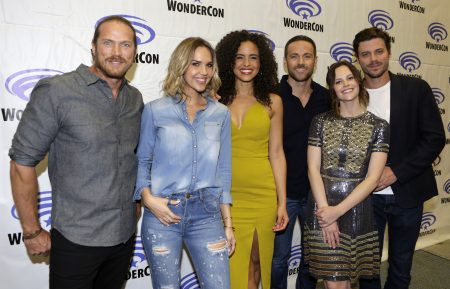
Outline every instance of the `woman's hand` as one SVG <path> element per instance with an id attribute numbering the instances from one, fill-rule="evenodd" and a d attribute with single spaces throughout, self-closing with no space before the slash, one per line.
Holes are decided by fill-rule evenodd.
<path id="1" fill-rule="evenodd" d="M 328 206 L 317 209 L 315 214 L 319 223 L 319 225 L 323 228 L 328 226 L 337 221 L 338 218 L 342 215 L 340 211 L 337 206 Z"/>
<path id="2" fill-rule="evenodd" d="M 142 193 L 142 201 L 145 207 L 147 207 L 156 218 L 163 224 L 167 226 L 171 224 L 176 224 L 180 222 L 181 218 L 173 213 L 167 206 L 169 202 L 173 205 L 176 205 L 181 201 L 177 200 L 170 200 L 166 198 L 156 197 L 151 194 L 149 190 L 145 189 Z"/>
<path id="3" fill-rule="evenodd" d="M 228 226 L 224 227 L 227 243 L 228 256 L 230 256 L 234 253 L 236 246 L 236 241 L 233 230 L 233 227 L 226 227 Z"/>
<path id="4" fill-rule="evenodd" d="M 322 228 L 322 231 L 324 243 L 328 243 L 331 248 L 335 249 L 337 245 L 338 245 L 340 241 L 339 236 L 340 232 L 336 221 L 328 226 Z"/>
<path id="5" fill-rule="evenodd" d="M 281 231 L 285 229 L 289 221 L 288 213 L 286 207 L 287 206 L 279 206 L 277 212 L 277 220 L 275 226 L 271 227 L 274 232 Z"/>

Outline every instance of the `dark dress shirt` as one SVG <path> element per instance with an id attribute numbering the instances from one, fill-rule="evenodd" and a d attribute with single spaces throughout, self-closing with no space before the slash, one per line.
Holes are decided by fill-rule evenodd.
<path id="1" fill-rule="evenodd" d="M 330 96 L 328 90 L 316 82 L 312 81 L 311 85 L 312 91 L 311 97 L 304 108 L 299 98 L 293 95 L 291 86 L 287 82 L 289 76 L 285 75 L 281 78 L 279 91 L 283 101 L 284 114 L 283 137 L 284 149 L 287 165 L 287 198 L 292 199 L 302 199 L 306 198 L 310 189 L 307 170 L 307 153 L 309 126 L 313 117 L 318 114 L 330 110 Z"/>

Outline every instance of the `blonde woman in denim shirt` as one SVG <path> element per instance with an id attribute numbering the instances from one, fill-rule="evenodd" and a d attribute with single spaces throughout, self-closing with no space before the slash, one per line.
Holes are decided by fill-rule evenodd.
<path id="1" fill-rule="evenodd" d="M 235 243 L 230 212 L 231 161 L 230 116 L 228 109 L 213 98 L 220 83 L 218 76 L 214 52 L 209 43 L 200 38 L 187 38 L 180 43 L 172 54 L 163 86 L 164 97 L 146 104 L 142 118 L 140 141 L 137 151 L 139 165 L 135 196 L 135 200 L 141 199 L 145 209 L 142 224 L 142 239 L 151 270 L 153 288 L 178 288 L 180 283 L 180 261 L 183 242 L 189 251 L 201 288 L 230 288 L 228 256 L 234 251 Z"/>

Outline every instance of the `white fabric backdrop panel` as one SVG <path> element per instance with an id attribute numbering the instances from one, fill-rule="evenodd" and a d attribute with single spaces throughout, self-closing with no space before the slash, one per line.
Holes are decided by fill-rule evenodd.
<path id="1" fill-rule="evenodd" d="M 22 243 L 21 229 L 11 194 L 8 151 L 15 131 L 32 89 L 40 78 L 74 70 L 80 63 L 91 64 L 90 43 L 96 22 L 107 15 L 122 15 L 132 22 L 138 33 L 138 51 L 133 68 L 127 74 L 133 85 L 140 89 L 146 102 L 161 96 L 161 82 L 165 76 L 167 64 L 172 51 L 181 40 L 189 36 L 199 36 L 209 40 L 214 46 L 228 32 L 239 29 L 247 29 L 264 34 L 271 40 L 278 63 L 280 76 L 285 73 L 283 62 L 284 44 L 290 37 L 301 34 L 312 37 L 317 43 L 318 61 L 314 80 L 324 85 L 328 66 L 340 59 L 355 61 L 351 44 L 355 33 L 366 27 L 375 26 L 381 27 L 389 32 L 392 38 L 391 72 L 424 78 L 430 85 L 440 110 L 447 136 L 447 145 L 434 163 L 434 168 L 440 195 L 425 203 L 421 232 L 417 248 L 421 248 L 450 239 L 450 153 L 449 149 L 450 137 L 449 101 L 450 95 L 450 56 L 449 52 L 450 4 L 447 0 L 422 1 L 404 0 L 357 1 L 353 0 L 332 1 L 320 0 L 144 0 L 115 1 L 107 0 L 88 1 L 84 0 L 0 0 L 0 58 L 1 62 L 0 83 L 0 181 L 2 185 L 0 192 L 0 263 L 2 267 L 0 283 L 12 289 L 31 288 L 41 289 L 48 288 L 48 258 L 29 258 Z M 127 289 L 151 288 L 149 270 L 138 230 L 135 251 L 128 275 Z M 38 167 L 39 177 L 39 211 L 41 224 L 45 229 L 50 229 L 51 189 L 44 160 Z M 293 239 L 292 254 L 289 264 L 289 289 L 294 287 L 300 253 L 300 231 L 297 223 Z M 181 288 L 199 288 L 188 255 L 183 251 Z"/>

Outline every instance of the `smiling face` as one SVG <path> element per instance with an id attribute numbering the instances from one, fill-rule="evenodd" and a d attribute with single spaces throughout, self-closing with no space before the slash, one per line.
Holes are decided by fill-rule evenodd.
<path id="1" fill-rule="evenodd" d="M 360 42 L 358 47 L 357 58 L 360 65 L 366 77 L 374 79 L 382 77 L 386 77 L 388 75 L 388 71 L 390 54 L 383 39 L 379 38 L 375 38 L 367 41 Z"/>
<path id="2" fill-rule="evenodd" d="M 134 44 L 134 34 L 131 28 L 124 24 L 118 21 L 108 21 L 101 24 L 97 41 L 92 44 L 92 50 L 94 63 L 93 66 L 96 74 L 100 77 L 106 80 L 111 79 L 122 79 L 133 63 L 134 56 L 136 52 L 136 48 Z"/>
<path id="3" fill-rule="evenodd" d="M 208 48 L 201 46 L 195 49 L 195 51 L 191 62 L 186 70 L 183 75 L 183 77 L 185 84 L 183 88 L 183 92 L 189 96 L 196 94 L 203 93 L 206 89 L 206 88 L 214 73 L 214 68 L 212 56 Z"/>
<path id="4" fill-rule="evenodd" d="M 260 70 L 260 59 L 258 47 L 253 42 L 249 41 L 243 41 L 240 45 L 236 54 L 234 63 L 233 72 L 235 76 L 237 81 L 247 82 L 251 82 L 256 77 Z"/>
<path id="5" fill-rule="evenodd" d="M 301 40 L 290 43 L 287 49 L 287 54 L 285 60 L 285 64 L 287 68 L 289 77 L 297 82 L 303 82 L 308 80 L 312 77 L 315 67 L 317 60 L 315 56 L 314 48 L 312 44 L 306 41 Z"/>
<path id="6" fill-rule="evenodd" d="M 333 88 L 337 97 L 340 102 L 348 102 L 357 101 L 359 102 L 358 98 L 359 92 L 359 84 L 355 78 L 355 77 L 351 71 L 347 66 L 343 65 L 336 68 L 335 73 L 335 78 Z"/>

